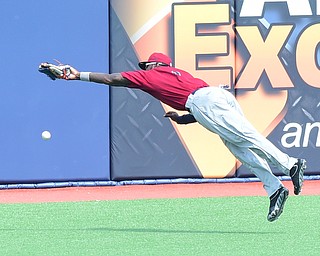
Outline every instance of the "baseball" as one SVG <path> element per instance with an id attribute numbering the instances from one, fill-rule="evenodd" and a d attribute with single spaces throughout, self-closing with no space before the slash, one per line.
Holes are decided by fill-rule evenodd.
<path id="1" fill-rule="evenodd" d="M 42 139 L 45 140 L 49 140 L 51 137 L 51 133 L 48 131 L 43 131 L 42 134 Z"/>

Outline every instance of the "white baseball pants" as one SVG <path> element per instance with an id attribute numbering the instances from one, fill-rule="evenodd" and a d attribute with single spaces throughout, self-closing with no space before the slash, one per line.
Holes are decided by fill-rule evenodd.
<path id="1" fill-rule="evenodd" d="M 298 159 L 289 156 L 281 151 L 255 129 L 244 116 L 239 104 L 231 93 L 223 89 L 215 87 L 207 87 L 197 90 L 194 94 L 190 94 L 186 103 L 186 108 L 190 109 L 191 113 L 200 124 L 209 130 L 219 135 L 223 142 L 235 157 L 246 166 L 260 179 L 269 197 L 282 185 L 281 181 L 273 174 L 269 166 L 271 164 L 281 170 L 284 174 L 289 175 L 289 171 Z"/>

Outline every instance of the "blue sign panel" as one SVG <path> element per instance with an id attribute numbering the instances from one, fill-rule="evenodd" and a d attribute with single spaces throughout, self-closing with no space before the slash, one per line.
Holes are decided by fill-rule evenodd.
<path id="1" fill-rule="evenodd" d="M 0 29 L 0 146 L 0 183 L 96 180 L 110 180 L 109 129 L 109 87 L 79 81 L 51 80 L 37 70 L 40 63 L 45 61 L 52 62 L 56 59 L 65 64 L 69 64 L 82 71 L 108 72 L 109 47 L 108 18 L 108 1 L 104 0 L 87 1 L 67 0 L 58 0 L 54 2 L 38 0 L 1 0 Z M 41 134 L 45 131 L 49 131 L 51 138 L 43 139 Z"/>

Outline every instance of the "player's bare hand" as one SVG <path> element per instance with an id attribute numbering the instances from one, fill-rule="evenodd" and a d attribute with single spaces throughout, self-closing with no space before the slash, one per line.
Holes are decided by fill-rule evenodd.
<path id="1" fill-rule="evenodd" d="M 69 80 L 79 80 L 80 76 L 80 72 L 78 70 L 71 66 L 69 66 L 70 70 L 70 74 L 64 79 Z"/>
<path id="2" fill-rule="evenodd" d="M 165 117 L 169 117 L 171 120 L 176 121 L 176 120 L 179 116 L 180 115 L 176 112 L 174 111 L 170 111 L 168 112 L 163 116 Z"/>

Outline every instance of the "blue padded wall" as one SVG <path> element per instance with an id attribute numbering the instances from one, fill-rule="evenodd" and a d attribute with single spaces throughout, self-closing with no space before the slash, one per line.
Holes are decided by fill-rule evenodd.
<path id="1" fill-rule="evenodd" d="M 110 180 L 109 129 L 109 88 L 78 81 L 52 81 L 37 71 L 39 63 L 44 61 L 53 62 L 54 57 L 67 64 L 71 64 L 80 70 L 92 70 L 100 72 L 108 72 L 109 47 L 108 18 L 108 1 L 104 0 L 87 1 L 67 0 L 57 0 L 53 3 L 49 1 L 37 0 L 1 0 L 0 29 L 1 33 L 0 42 L 0 148 L 0 183 L 40 182 L 55 181 L 90 180 Z M 47 141 L 42 140 L 41 132 L 48 129 L 53 137 Z"/>

